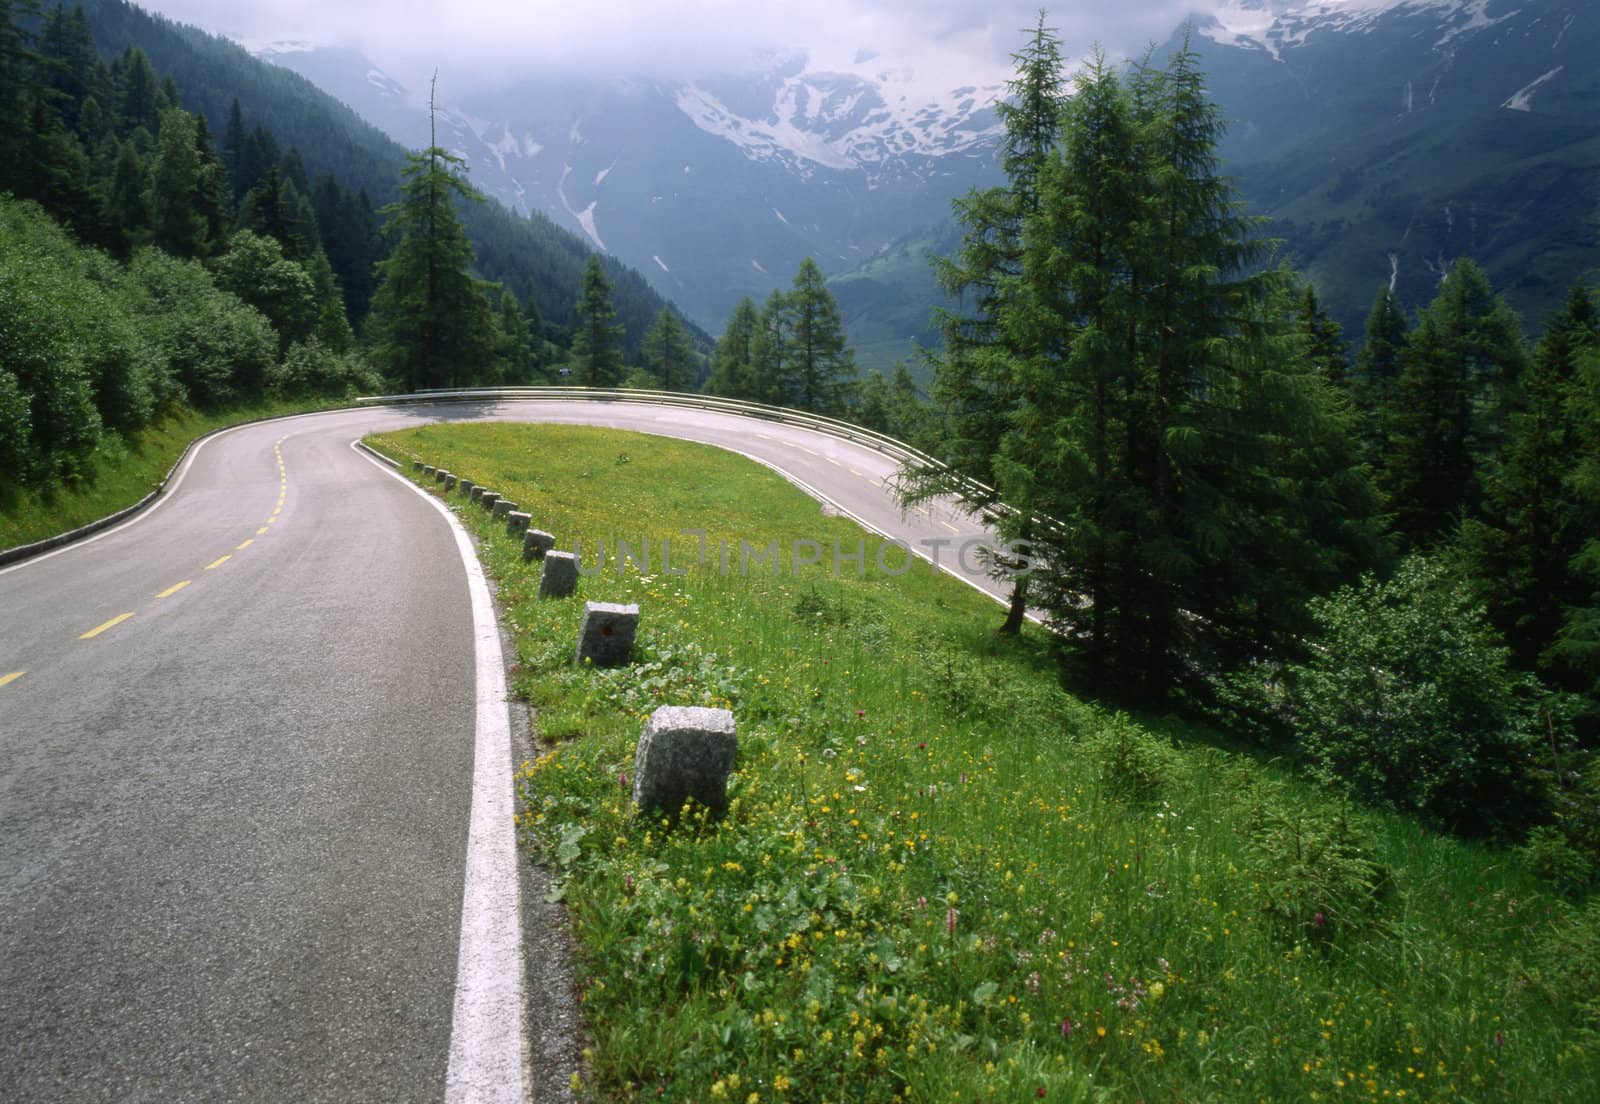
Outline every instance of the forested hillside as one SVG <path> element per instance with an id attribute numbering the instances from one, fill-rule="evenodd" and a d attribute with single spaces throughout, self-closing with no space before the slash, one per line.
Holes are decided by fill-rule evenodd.
<path id="1" fill-rule="evenodd" d="M 83 0 L 96 47 L 103 57 L 119 56 L 131 46 L 142 50 L 156 70 L 176 81 L 185 109 L 205 116 L 213 134 L 223 134 L 236 99 L 248 126 L 263 126 L 285 150 L 296 150 L 310 179 L 331 172 L 350 192 L 365 192 L 375 208 L 394 200 L 406 151 L 299 75 L 257 60 L 232 42 L 151 14 L 124 0 Z M 583 271 L 592 249 L 539 214 L 524 218 L 493 202 L 464 205 L 462 218 L 475 249 L 477 274 L 512 291 L 525 311 L 531 307 L 552 330 L 551 337 L 562 344 L 572 324 Z M 637 272 L 609 258 L 602 258 L 624 332 L 624 348 L 631 354 L 639 349 L 651 322 L 665 304 Z M 709 343 L 697 330 L 696 340 Z"/>

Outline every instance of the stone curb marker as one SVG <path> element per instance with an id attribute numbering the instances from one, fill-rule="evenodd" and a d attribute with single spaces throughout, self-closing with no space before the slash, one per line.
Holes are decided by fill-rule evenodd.
<path id="1" fill-rule="evenodd" d="M 552 551 L 545 554 L 539 589 L 539 598 L 562 598 L 572 596 L 575 592 L 578 578 L 577 561 L 573 553 Z"/>
<path id="2" fill-rule="evenodd" d="M 485 510 L 492 512 L 499 498 L 499 493 L 485 490 L 481 496 L 480 501 Z"/>
<path id="3" fill-rule="evenodd" d="M 642 812 L 662 811 L 675 815 L 689 798 L 719 814 L 726 809 L 726 784 L 736 753 L 736 724 L 732 713 L 724 709 L 699 707 L 665 706 L 656 709 L 647 721 L 637 746 L 634 768 L 633 800 Z"/>
<path id="4" fill-rule="evenodd" d="M 502 519 L 517 509 L 517 504 L 511 500 L 500 498 L 495 502 L 492 512 L 493 519 Z"/>
<path id="5" fill-rule="evenodd" d="M 639 607 L 635 604 L 623 604 L 588 602 L 585 607 L 579 633 L 575 662 L 581 665 L 587 662 L 600 667 L 621 666 L 629 662 L 638 627 Z"/>
<path id="6" fill-rule="evenodd" d="M 545 556 L 554 546 L 554 538 L 552 534 L 541 530 L 530 529 L 525 533 L 522 555 L 523 561 L 543 560 Z"/>
<path id="7" fill-rule="evenodd" d="M 522 536 L 528 529 L 532 516 L 526 512 L 521 512 L 513 510 L 507 514 L 507 535 L 514 538 Z"/>

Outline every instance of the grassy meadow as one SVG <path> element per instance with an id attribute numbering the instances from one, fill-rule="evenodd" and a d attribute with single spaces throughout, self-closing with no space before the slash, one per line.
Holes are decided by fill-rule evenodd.
<path id="1" fill-rule="evenodd" d="M 521 829 L 531 855 L 556 873 L 579 939 L 581 997 L 590 1048 L 573 1081 L 595 1101 L 1344 1100 L 1591 1101 L 1600 1097 L 1600 913 L 1564 900 L 1526 874 L 1518 852 L 1441 837 L 1407 820 L 1344 806 L 1248 748 L 1174 718 L 1112 714 L 1063 691 L 1043 633 L 999 639 L 1000 607 L 920 562 L 899 578 L 876 570 L 877 541 L 763 468 L 711 447 L 583 426 L 439 425 L 369 438 L 390 457 L 438 465 L 510 497 L 591 566 L 602 539 L 608 562 L 571 600 L 537 601 L 538 569 L 485 513 L 449 496 L 476 535 L 515 643 L 514 691 L 532 705 L 542 754 L 521 769 Z M 662 703 L 728 706 L 740 726 L 730 809 L 720 822 L 692 812 L 674 823 L 630 813 L 632 755 L 645 716 Z M 642 628 L 633 666 L 605 672 L 571 665 L 583 600 L 638 602 Z M 740 571 L 740 541 L 759 546 L 814 540 L 825 549 L 821 566 Z M 650 539 L 649 569 L 617 569 L 617 543 Z M 865 558 L 833 570 L 832 542 Z M 672 541 L 673 576 L 660 563 L 661 539 Z"/>

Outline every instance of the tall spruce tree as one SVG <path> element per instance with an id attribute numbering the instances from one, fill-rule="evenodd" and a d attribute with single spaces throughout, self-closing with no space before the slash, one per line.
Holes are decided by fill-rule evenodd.
<path id="1" fill-rule="evenodd" d="M 1525 357 L 1519 318 L 1491 288 L 1485 273 L 1468 259 L 1453 264 L 1440 290 L 1406 340 L 1399 373 L 1382 416 L 1387 446 L 1382 481 L 1400 536 L 1412 547 L 1426 548 L 1451 532 L 1462 518 L 1475 516 L 1481 504 L 1483 467 L 1499 445 L 1518 398 L 1518 385 Z"/>
<path id="2" fill-rule="evenodd" d="M 792 351 L 793 310 L 790 297 L 775 288 L 765 302 L 759 315 L 751 347 L 751 369 L 752 393 L 746 398 L 763 403 L 783 405 L 790 403 L 793 388 Z"/>
<path id="3" fill-rule="evenodd" d="M 400 200 L 383 208 L 386 232 L 398 239 L 390 257 L 378 265 L 380 280 L 372 305 L 373 353 L 381 368 L 394 380 L 413 389 L 467 385 L 475 381 L 492 360 L 494 326 L 491 308 L 477 281 L 468 273 L 474 256 L 455 206 L 458 201 L 476 202 L 482 199 L 465 179 L 465 162 L 433 143 L 426 151 L 411 154 L 402 173 Z"/>
<path id="4" fill-rule="evenodd" d="M 150 182 L 150 206 L 153 218 L 153 244 L 174 255 L 185 258 L 204 258 L 213 248 L 207 216 L 196 201 L 207 192 L 206 167 L 200 156 L 197 124 L 194 117 L 178 108 L 168 108 L 162 112 L 158 151 Z"/>
<path id="5" fill-rule="evenodd" d="M 1015 344 L 998 326 L 998 317 L 1021 286 L 1013 279 L 1021 272 L 1024 220 L 1039 213 L 1041 175 L 1059 134 L 1066 89 L 1059 38 L 1041 13 L 1028 41 L 1013 57 L 1017 72 L 997 109 L 1003 125 L 1002 163 L 1007 185 L 969 193 L 953 205 L 963 229 L 962 246 L 953 257 L 935 259 L 937 278 L 947 295 L 963 304 L 960 310 L 938 310 L 934 317 L 943 337 L 944 351 L 933 356 L 934 445 L 943 464 L 908 470 L 901 483 L 902 500 L 912 503 L 938 495 L 952 495 L 978 514 L 998 504 L 996 458 L 1018 412 L 1017 364 L 1035 351 Z M 1019 632 L 1028 606 L 1027 580 L 1015 580 L 1002 633 Z M 1025 539 L 1031 535 L 1031 506 L 1018 502 L 1017 528 L 1006 536 Z M 996 563 L 997 572 L 1011 565 Z"/>
<path id="6" fill-rule="evenodd" d="M 1570 567 L 1600 523 L 1600 518 L 1586 508 L 1572 477 L 1583 460 L 1585 444 L 1572 401 L 1581 360 L 1600 351 L 1600 314 L 1591 291 L 1581 285 L 1572 289 L 1563 312 L 1550 322 L 1522 378 L 1523 406 L 1510 420 L 1504 445 L 1485 468 L 1483 516 L 1464 521 L 1461 542 L 1480 594 L 1520 668 L 1534 670 L 1560 630 L 1568 610 L 1586 603 L 1590 585 Z"/>
<path id="7" fill-rule="evenodd" d="M 1297 315 L 1297 326 L 1313 365 L 1329 382 L 1342 387 L 1348 383 L 1349 361 L 1341 327 L 1334 321 L 1318 298 L 1313 286 L 1308 283 L 1303 290 Z"/>
<path id="8" fill-rule="evenodd" d="M 1380 286 L 1365 322 L 1363 343 L 1357 355 L 1351 388 L 1352 396 L 1361 415 L 1362 434 L 1367 462 L 1375 468 L 1380 466 L 1387 451 L 1384 430 L 1385 413 L 1392 399 L 1392 390 L 1400 372 L 1401 356 L 1405 346 L 1408 330 L 1406 317 L 1391 287 L 1386 284 Z"/>
<path id="9" fill-rule="evenodd" d="M 576 307 L 577 321 L 572 344 L 572 356 L 577 383 L 592 387 L 618 387 L 626 377 L 626 367 L 620 345 L 623 329 L 615 320 L 616 314 L 610 295 L 611 289 L 597 255 L 591 255 L 586 266 Z"/>
<path id="10" fill-rule="evenodd" d="M 693 359 L 694 355 L 685 330 L 675 310 L 665 306 L 658 314 L 644 340 L 642 351 L 645 366 L 662 389 L 668 391 L 688 390 L 694 386 Z"/>
<path id="11" fill-rule="evenodd" d="M 1017 405 L 994 465 L 1002 498 L 1051 519 L 1033 538 L 1045 565 L 1035 594 L 1062 632 L 1067 654 L 1099 691 L 1135 700 L 1158 700 L 1178 684 L 1263 656 L 1292 650 L 1308 597 L 1367 566 L 1376 550 L 1375 503 L 1358 461 L 1350 411 L 1294 330 L 1295 307 L 1286 273 L 1265 266 L 1268 246 L 1218 170 L 1215 149 L 1222 127 L 1187 43 L 1160 69 L 1141 64 L 1126 81 L 1095 55 L 1082 68 L 1062 125 L 1061 147 L 1040 173 L 1039 210 L 1024 221 L 1021 272 L 1000 282 L 1000 335 L 1014 354 Z"/>
<path id="12" fill-rule="evenodd" d="M 729 398 L 755 400 L 757 396 L 754 374 L 754 345 L 759 324 L 759 315 L 754 301 L 746 295 L 736 306 L 713 351 L 711 372 L 704 386 L 706 393 Z"/>
<path id="13" fill-rule="evenodd" d="M 790 400 L 798 409 L 833 416 L 843 414 L 847 406 L 855 372 L 854 352 L 847 342 L 838 306 L 813 258 L 807 257 L 801 264 L 788 297 L 791 318 L 789 354 L 791 389 Z"/>

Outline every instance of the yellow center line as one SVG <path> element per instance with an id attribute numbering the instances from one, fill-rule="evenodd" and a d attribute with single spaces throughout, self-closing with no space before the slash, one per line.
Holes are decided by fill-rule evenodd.
<path id="1" fill-rule="evenodd" d="M 268 531 L 267 527 L 263 526 L 257 530 L 257 536 L 265 535 Z"/>
<path id="2" fill-rule="evenodd" d="M 79 636 L 80 641 L 94 638 L 135 615 L 131 612 L 127 612 L 111 619 Z"/>
<path id="3" fill-rule="evenodd" d="M 157 599 L 163 599 L 171 596 L 189 585 L 192 580 L 185 580 L 168 588 L 157 595 Z"/>
<path id="4" fill-rule="evenodd" d="M 23 671 L 17 671 L 4 675 L 0 675 L 0 687 L 3 687 L 20 678 L 27 672 Z"/>
<path id="5" fill-rule="evenodd" d="M 231 555 L 224 555 L 206 566 L 205 570 L 211 570 L 220 566 L 231 559 Z"/>
<path id="6" fill-rule="evenodd" d="M 863 473 L 855 469 L 851 468 L 848 470 L 851 475 L 860 478 L 864 478 Z"/>
<path id="7" fill-rule="evenodd" d="M 958 527 L 945 520 L 940 519 L 941 524 L 952 532 L 960 533 L 960 531 Z"/>
<path id="8" fill-rule="evenodd" d="M 820 454 L 802 445 L 794 445 L 794 447 L 812 456 L 818 456 Z"/>
<path id="9" fill-rule="evenodd" d="M 236 547 L 236 550 L 243 550 L 248 547 L 253 543 L 253 538 L 246 540 Z"/>
<path id="10" fill-rule="evenodd" d="M 843 467 L 844 465 L 842 463 L 831 457 L 826 457 L 829 463 L 833 464 L 835 466 Z"/>

